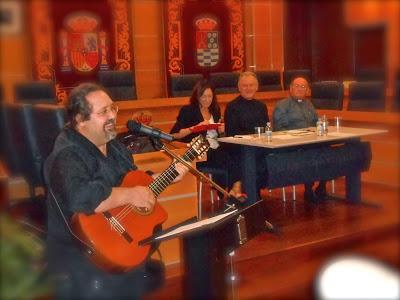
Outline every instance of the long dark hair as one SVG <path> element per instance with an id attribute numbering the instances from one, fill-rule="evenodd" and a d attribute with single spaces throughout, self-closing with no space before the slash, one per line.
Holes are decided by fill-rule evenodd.
<path id="1" fill-rule="evenodd" d="M 216 95 L 215 90 L 211 83 L 207 80 L 206 79 L 202 79 L 195 84 L 190 100 L 190 104 L 195 106 L 199 106 L 199 100 L 200 98 L 203 94 L 206 89 L 211 89 L 213 96 L 211 104 L 209 108 L 210 113 L 213 115 L 219 115 L 220 113 L 220 108 L 218 104 Z M 218 119 L 213 121 L 218 122 Z"/>

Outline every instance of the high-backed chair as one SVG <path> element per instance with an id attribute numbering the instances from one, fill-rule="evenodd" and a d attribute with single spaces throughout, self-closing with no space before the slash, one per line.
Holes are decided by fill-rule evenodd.
<path id="1" fill-rule="evenodd" d="M 55 87 L 53 81 L 33 81 L 29 82 L 18 83 L 14 87 L 15 101 L 21 103 L 28 103 L 32 104 L 39 103 L 46 103 L 55 104 L 57 103 Z"/>
<path id="2" fill-rule="evenodd" d="M 42 104 L 38 105 L 33 105 L 33 119 L 35 123 L 37 142 L 38 148 L 43 162 L 53 149 L 54 142 L 57 136 L 62 129 L 65 125 L 66 119 L 66 111 L 64 106 L 58 105 L 51 105 Z"/>
<path id="3" fill-rule="evenodd" d="M 312 73 L 310 69 L 295 69 L 291 70 L 284 70 L 283 74 L 283 78 L 284 88 L 285 90 L 289 89 L 290 83 L 295 77 L 301 76 L 308 80 L 308 82 L 311 82 L 312 80 Z"/>
<path id="4" fill-rule="evenodd" d="M 349 88 L 349 101 L 348 110 L 357 111 L 384 111 L 385 107 L 385 86 L 384 82 L 380 81 L 372 81 L 368 82 L 354 82 L 350 83 Z"/>
<path id="5" fill-rule="evenodd" d="M 311 95 L 312 99 L 311 100 L 315 108 L 319 109 L 323 109 L 342 110 L 343 106 L 343 99 L 344 91 L 343 84 L 336 81 L 323 81 L 317 82 L 312 83 L 311 88 Z"/>
<path id="6" fill-rule="evenodd" d="M 128 100 L 132 100 L 137 99 L 136 91 L 133 73 L 132 71 L 114 70 L 112 71 L 98 71 L 98 77 L 99 83 L 106 89 L 110 96 L 114 101 Z"/>
<path id="7" fill-rule="evenodd" d="M 170 80 L 171 84 L 171 96 L 174 97 L 190 96 L 192 93 L 193 88 L 195 84 L 203 78 L 203 74 L 182 74 L 178 75 L 172 75 Z"/>
<path id="8" fill-rule="evenodd" d="M 267 91 L 282 90 L 280 72 L 278 71 L 256 71 L 255 73 L 258 79 L 259 85 L 258 91 Z"/>
<path id="9" fill-rule="evenodd" d="M 0 134 L 1 138 L 0 149 L 0 153 L 1 159 L 5 165 L 9 174 L 9 175 L 13 176 L 20 175 L 21 168 L 19 161 L 19 157 L 15 149 L 15 146 L 13 142 L 11 125 L 9 120 L 10 118 L 9 114 L 7 114 L 6 103 L 0 103 Z"/>
<path id="10" fill-rule="evenodd" d="M 239 73 L 235 72 L 219 72 L 215 73 L 210 73 L 209 80 L 211 84 L 215 87 L 215 90 L 217 94 L 231 93 L 235 93 L 238 92 L 237 86 L 239 75 Z"/>
<path id="11" fill-rule="evenodd" d="M 40 153 L 36 137 L 36 130 L 35 123 L 33 120 L 33 107 L 31 104 L 19 103 L 5 104 L 5 110 L 7 126 L 7 130 L 10 130 L 10 142 L 17 156 L 21 175 L 25 177 L 30 186 L 31 196 L 34 196 L 34 188 L 43 185 L 43 182 L 41 174 L 41 168 L 43 160 Z"/>
<path id="12" fill-rule="evenodd" d="M 355 70 L 355 81 L 384 81 L 385 79 L 385 70 L 382 68 L 366 68 L 362 69 L 359 69 Z"/>

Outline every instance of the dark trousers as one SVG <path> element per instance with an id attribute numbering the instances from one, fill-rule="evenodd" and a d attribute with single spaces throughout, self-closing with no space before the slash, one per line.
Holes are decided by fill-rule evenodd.
<path id="1" fill-rule="evenodd" d="M 100 270 L 93 266 L 88 267 L 76 265 L 72 270 L 71 265 L 66 267 L 64 271 L 59 271 L 51 275 L 54 282 L 55 293 L 56 299 L 140 299 L 144 294 L 153 290 L 161 286 L 164 280 L 165 269 L 162 263 L 154 260 L 150 260 L 145 264 L 133 270 L 126 273 L 117 274 L 107 273 Z"/>

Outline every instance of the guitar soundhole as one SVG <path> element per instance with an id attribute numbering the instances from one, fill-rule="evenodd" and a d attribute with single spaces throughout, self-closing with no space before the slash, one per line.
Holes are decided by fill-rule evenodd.
<path id="1" fill-rule="evenodd" d="M 136 212 L 142 215 L 148 215 L 152 213 L 153 209 L 149 209 L 145 207 L 137 207 L 135 206 L 134 208 Z"/>

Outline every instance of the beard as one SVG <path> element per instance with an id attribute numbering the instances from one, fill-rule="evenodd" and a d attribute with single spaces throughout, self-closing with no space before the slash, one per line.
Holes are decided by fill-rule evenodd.
<path id="1" fill-rule="evenodd" d="M 107 141 L 107 142 L 112 140 L 113 139 L 117 136 L 116 125 L 116 119 L 114 118 L 115 119 L 111 119 L 106 122 L 103 127 Z M 113 126 L 111 126 L 108 125 L 112 125 Z"/>

